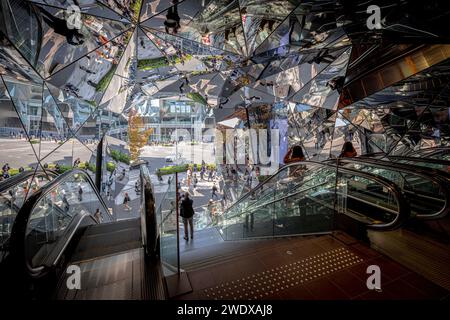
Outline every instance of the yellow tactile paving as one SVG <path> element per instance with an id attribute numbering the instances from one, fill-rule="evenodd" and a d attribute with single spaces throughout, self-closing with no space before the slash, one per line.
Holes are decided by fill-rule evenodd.
<path id="1" fill-rule="evenodd" d="M 270 269 L 238 279 L 220 284 L 203 290 L 202 295 L 207 299 L 216 299 L 214 300 L 227 299 L 235 300 L 242 299 L 249 300 L 262 298 L 292 287 L 303 284 L 307 282 L 323 276 L 328 275 L 363 261 L 360 257 L 343 247 L 341 247 L 291 263 Z"/>

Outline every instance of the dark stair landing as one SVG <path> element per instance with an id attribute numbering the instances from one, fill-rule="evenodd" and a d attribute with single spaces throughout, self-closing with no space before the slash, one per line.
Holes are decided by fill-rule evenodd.
<path id="1" fill-rule="evenodd" d="M 110 255 L 124 251 L 136 249 L 141 247 L 141 242 L 140 219 L 132 219 L 109 223 L 94 225 L 88 227 L 81 238 L 72 256 L 71 260 L 72 262 L 83 261 L 104 256 Z"/>

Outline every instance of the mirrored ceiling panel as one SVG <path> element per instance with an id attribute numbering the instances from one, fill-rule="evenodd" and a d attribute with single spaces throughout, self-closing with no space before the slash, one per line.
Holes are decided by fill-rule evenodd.
<path id="1" fill-rule="evenodd" d="M 48 5 L 59 8 L 66 9 L 72 6 L 73 12 L 79 8 L 80 12 L 90 15 L 108 19 L 120 21 L 124 22 L 129 23 L 130 21 L 121 16 L 100 1 L 94 0 L 31 0 L 29 1 L 37 4 Z"/>
<path id="2" fill-rule="evenodd" d="M 118 21 L 82 14 L 78 25 L 72 25 L 66 21 L 66 16 L 71 13 L 68 10 L 45 6 L 35 5 L 34 8 L 40 24 L 39 30 L 43 33 L 36 49 L 39 54 L 34 65 L 43 77 L 47 78 L 65 67 L 71 63 L 76 61 L 85 55 L 97 49 L 123 33 L 128 27 L 128 25 Z"/>
<path id="3" fill-rule="evenodd" d="M 36 168 L 38 163 L 39 142 L 35 138 L 31 140 L 27 130 L 27 126 L 19 116 L 15 106 L 12 101 L 4 80 L 0 77 L 0 138 L 2 149 L 0 153 L 0 162 L 3 166 L 7 164 L 11 168 L 5 173 L 2 169 L 2 174 L 0 174 L 0 180 L 13 176 L 23 170 L 32 170 Z"/>
<path id="4" fill-rule="evenodd" d="M 290 98 L 291 101 L 325 108 L 334 110 L 337 108 L 340 96 L 345 79 L 346 67 L 348 63 L 351 49 L 347 49 L 345 52 L 309 82 L 298 92 Z"/>
<path id="5" fill-rule="evenodd" d="M 100 102 L 107 88 L 115 73 L 129 41 L 132 36 L 132 30 L 130 30 L 120 36 L 100 47 L 93 52 L 84 56 L 80 59 L 53 75 L 48 81 L 52 85 L 65 91 L 69 94 L 77 98 L 82 99 L 95 106 Z"/>
<path id="6" fill-rule="evenodd" d="M 60 109 L 55 99 L 48 88 L 48 87 L 45 83 L 43 94 L 43 103 L 41 123 L 41 142 L 39 155 L 41 160 L 72 136 L 72 126 L 67 124 L 72 122 L 74 119 L 67 114 L 65 115 Z"/>

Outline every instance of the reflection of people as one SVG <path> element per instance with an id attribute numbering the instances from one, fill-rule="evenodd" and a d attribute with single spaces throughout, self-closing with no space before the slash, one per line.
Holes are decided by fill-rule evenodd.
<path id="1" fill-rule="evenodd" d="M 67 213 L 69 211 L 70 207 L 70 205 L 68 201 L 65 192 L 62 197 L 62 201 L 64 205 L 64 211 Z"/>
<path id="2" fill-rule="evenodd" d="M 183 219 L 184 230 L 185 234 L 184 238 L 187 242 L 189 237 L 188 230 L 188 224 L 190 228 L 191 238 L 192 240 L 193 238 L 193 216 L 195 212 L 194 213 L 193 204 L 193 200 L 189 198 L 189 194 L 190 193 L 186 192 L 184 198 L 181 202 L 180 215 Z"/>
<path id="3" fill-rule="evenodd" d="M 84 43 L 84 35 L 79 32 L 76 28 L 70 29 L 68 27 L 66 19 L 61 19 L 56 17 L 49 12 L 42 8 L 40 8 L 42 15 L 43 20 L 52 28 L 53 28 L 55 33 L 62 35 L 66 37 L 68 43 L 72 45 L 80 45 Z"/>
<path id="4" fill-rule="evenodd" d="M 166 33 L 170 33 L 170 29 L 172 29 L 172 34 L 177 34 L 178 30 L 180 27 L 180 18 L 178 14 L 177 8 L 178 0 L 173 0 L 174 6 L 169 7 L 166 17 L 166 21 L 164 21 L 165 29 Z"/>
<path id="5" fill-rule="evenodd" d="M 297 145 L 289 149 L 284 158 L 284 163 L 287 164 L 300 161 L 304 161 L 305 159 L 301 146 Z"/>
<path id="6" fill-rule="evenodd" d="M 350 141 L 346 141 L 348 142 L 345 142 L 342 148 L 341 154 L 338 156 L 341 158 L 347 158 L 356 157 L 357 155 L 357 153 L 353 145 Z"/>

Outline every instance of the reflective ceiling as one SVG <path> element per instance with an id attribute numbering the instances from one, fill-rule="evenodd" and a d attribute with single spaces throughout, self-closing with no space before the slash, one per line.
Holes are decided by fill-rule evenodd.
<path id="1" fill-rule="evenodd" d="M 248 108 L 245 124 L 255 127 L 261 126 L 260 113 L 267 113 L 266 119 L 275 121 L 287 120 L 289 144 L 302 143 L 310 159 L 327 158 L 335 152 L 333 146 L 356 136 L 361 152 L 405 153 L 410 149 L 449 144 L 449 101 L 450 35 L 447 24 L 450 10 L 446 1 L 417 1 L 281 0 L 36 0 L 30 1 L 0 0 L 0 64 L 2 113 L 9 112 L 8 121 L 22 124 L 29 136 L 42 136 L 44 132 L 55 132 L 67 141 L 73 138 L 84 141 L 94 134 L 95 122 L 107 112 L 122 114 L 150 99 L 172 97 L 186 97 L 215 110 L 217 121 L 229 117 L 240 108 Z M 381 29 L 369 30 L 366 24 L 369 5 L 378 5 L 381 10 Z M 41 154 L 38 145 L 31 145 L 38 160 L 51 156 L 52 149 Z M 75 6 L 79 7 L 81 21 L 77 21 Z M 28 113 L 31 107 L 33 111 L 32 121 Z M 94 151 L 95 146 L 84 146 Z"/>

